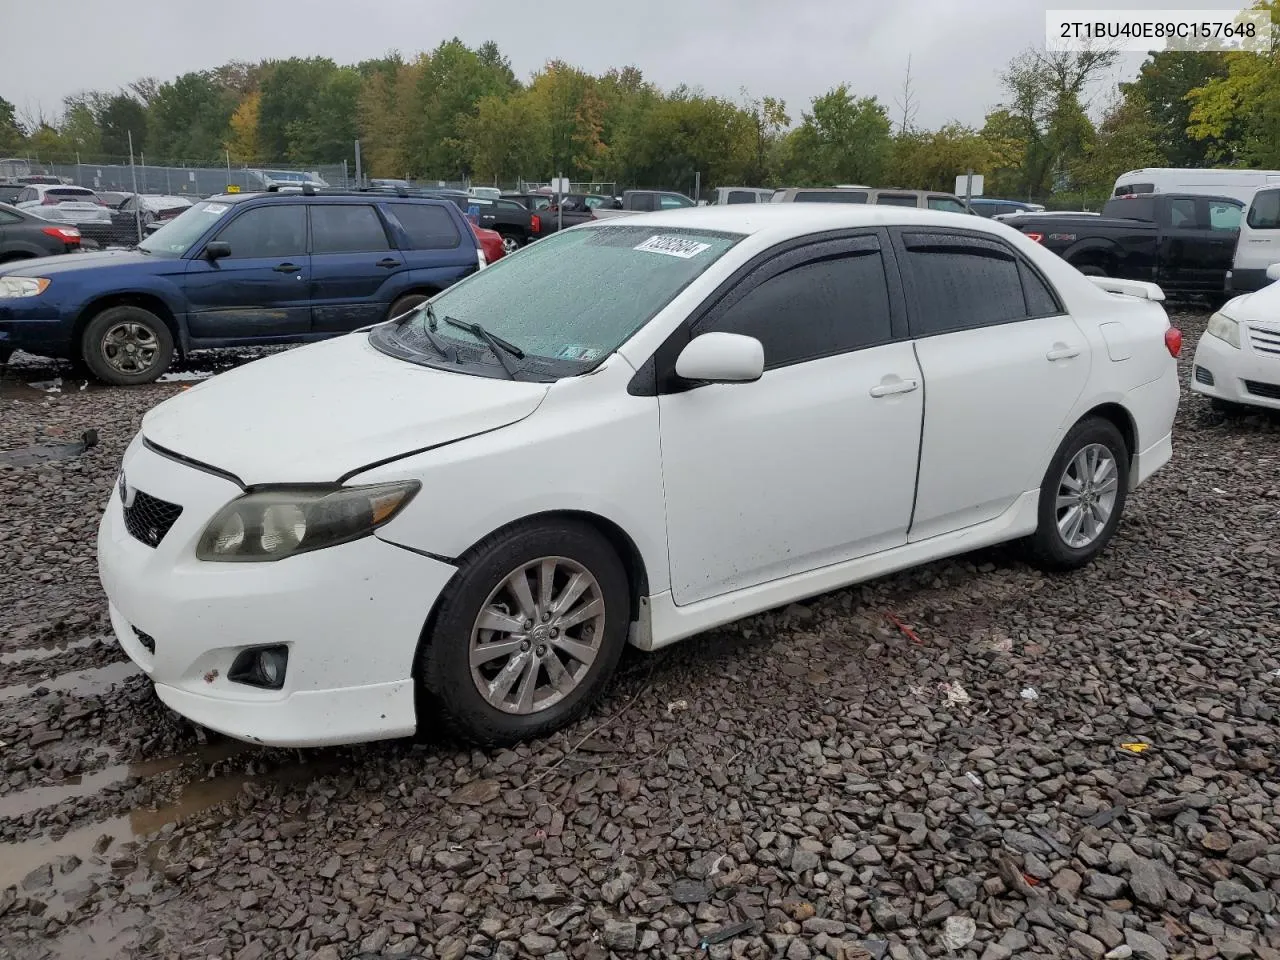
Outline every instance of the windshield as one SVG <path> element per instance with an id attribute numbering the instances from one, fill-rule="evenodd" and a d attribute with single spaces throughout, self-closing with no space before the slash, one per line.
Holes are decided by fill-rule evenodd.
<path id="1" fill-rule="evenodd" d="M 520 348 L 527 357 L 520 366 L 521 375 L 540 380 L 574 375 L 597 365 L 741 239 L 741 235 L 707 230 L 610 224 L 556 233 L 445 290 L 430 302 L 437 323 L 436 338 L 460 342 L 459 360 L 495 364 L 491 350 L 483 338 L 443 322 L 446 317 L 464 324 L 478 323 L 492 334 Z M 372 337 L 374 345 L 398 356 L 435 365 L 445 362 L 427 338 L 428 316 L 425 305 L 400 324 L 376 328 Z"/>
<path id="2" fill-rule="evenodd" d="M 170 256 L 178 256 L 184 253 L 231 209 L 229 203 L 213 201 L 202 201 L 195 204 L 138 244 L 139 248 L 151 253 Z"/>

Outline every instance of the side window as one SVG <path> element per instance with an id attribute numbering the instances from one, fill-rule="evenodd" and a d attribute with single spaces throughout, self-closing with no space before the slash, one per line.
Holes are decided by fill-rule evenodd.
<path id="1" fill-rule="evenodd" d="M 1280 189 L 1259 190 L 1254 196 L 1249 206 L 1246 222 L 1253 229 L 1280 229 Z"/>
<path id="2" fill-rule="evenodd" d="M 1028 317 L 1056 316 L 1065 312 L 1057 299 L 1044 280 L 1025 262 L 1019 261 L 1018 266 L 1023 286 Z"/>
<path id="3" fill-rule="evenodd" d="M 311 206 L 312 220 L 312 254 L 325 254 L 385 251 L 390 248 L 383 225 L 374 207 L 362 204 L 316 204 Z"/>
<path id="4" fill-rule="evenodd" d="M 906 233 L 903 238 L 911 280 L 915 289 L 918 313 L 912 323 L 914 336 L 928 336 L 984 327 L 1027 318 L 1029 314 L 1017 261 L 1007 249 L 995 242 L 966 236 L 946 234 Z"/>
<path id="5" fill-rule="evenodd" d="M 22 218 L 6 211 L 0 209 L 0 224 L 20 222 Z"/>
<path id="6" fill-rule="evenodd" d="M 964 204 L 946 196 L 930 196 L 928 199 L 928 209 L 947 212 L 967 213 Z"/>
<path id="7" fill-rule="evenodd" d="M 28 187 L 22 190 L 17 198 L 17 202 L 27 202 L 36 199 L 36 194 L 34 190 Z"/>
<path id="8" fill-rule="evenodd" d="M 698 332 L 719 331 L 738 333 L 758 338 L 764 347 L 766 369 L 770 369 L 872 346 L 892 339 L 891 316 L 887 280 L 877 238 L 865 237 L 832 241 L 787 252 L 759 269 L 771 275 L 739 296 L 731 296 L 698 326 Z"/>
<path id="9" fill-rule="evenodd" d="M 300 204 L 273 204 L 247 210 L 229 223 L 215 239 L 229 243 L 232 258 L 281 258 L 306 255 L 306 223 L 305 208 Z"/>
<path id="10" fill-rule="evenodd" d="M 639 194 L 632 197 L 633 204 L 632 208 L 638 211 L 651 211 L 655 209 L 653 195 L 649 194 Z"/>
<path id="11" fill-rule="evenodd" d="M 1240 223 L 1242 211 L 1240 206 L 1222 201 L 1209 201 L 1208 204 L 1210 228 L 1214 230 L 1231 231 L 1238 230 Z"/>
<path id="12" fill-rule="evenodd" d="M 452 218 L 444 207 L 430 204 L 390 203 L 388 209 L 404 230 L 413 249 L 443 249 L 458 247 L 461 238 Z"/>
<path id="13" fill-rule="evenodd" d="M 916 207 L 918 204 L 917 197 L 912 194 L 893 194 L 879 193 L 875 202 L 879 205 L 890 205 L 912 207 Z"/>
<path id="14" fill-rule="evenodd" d="M 1171 229 L 1194 229 L 1197 225 L 1195 209 L 1196 202 L 1194 198 L 1179 198 L 1170 201 L 1169 208 L 1169 220 Z"/>
<path id="15" fill-rule="evenodd" d="M 730 190 L 727 195 L 727 204 L 733 204 L 754 203 L 758 202 L 757 193 L 746 191 L 736 191 Z"/>
<path id="16" fill-rule="evenodd" d="M 669 209 L 689 207 L 695 205 L 690 201 L 680 196 L 666 195 L 660 195 L 658 198 L 658 204 L 660 209 Z"/>

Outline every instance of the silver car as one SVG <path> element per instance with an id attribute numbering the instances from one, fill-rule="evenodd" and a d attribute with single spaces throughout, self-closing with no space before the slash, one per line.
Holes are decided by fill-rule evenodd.
<path id="1" fill-rule="evenodd" d="M 52 222 L 79 225 L 105 224 L 109 227 L 111 220 L 111 210 L 92 190 L 77 186 L 45 184 L 27 184 L 14 201 L 15 206 L 41 218 Z"/>

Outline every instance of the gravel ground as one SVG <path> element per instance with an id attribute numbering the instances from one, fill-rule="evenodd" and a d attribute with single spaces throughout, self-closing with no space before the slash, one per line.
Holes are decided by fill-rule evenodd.
<path id="1" fill-rule="evenodd" d="M 1276 772 L 1280 421 L 1264 416 L 1226 422 L 1197 397 L 1184 395 L 1173 464 L 1132 498 L 1116 542 L 1097 564 L 1072 576 L 1043 576 L 1009 549 L 984 551 L 821 597 L 708 633 L 658 655 L 629 655 L 603 703 L 569 731 L 513 750 L 483 753 L 434 737 L 341 750 L 265 750 L 207 737 L 163 708 L 109 639 L 94 563 L 94 529 L 123 449 L 145 409 L 183 385 L 103 390 L 65 378 L 57 394 L 30 386 L 68 373 L 18 359 L 0 382 L 0 451 L 78 439 L 95 428 L 101 443 L 69 458 L 0 469 L 0 758 L 0 957 L 448 958 L 762 957 L 1007 957 L 1280 958 L 1280 773 Z M 1185 370 L 1206 316 L 1182 311 Z"/>

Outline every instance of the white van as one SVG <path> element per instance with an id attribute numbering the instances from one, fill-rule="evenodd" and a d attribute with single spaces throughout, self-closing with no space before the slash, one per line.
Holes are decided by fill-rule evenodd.
<path id="1" fill-rule="evenodd" d="M 1233 296 L 1258 290 L 1272 282 L 1267 276 L 1267 267 L 1280 261 L 1280 184 L 1257 190 L 1248 203 L 1241 221 L 1232 268 L 1226 275 L 1227 292 Z"/>
<path id="2" fill-rule="evenodd" d="M 1117 178 L 1113 190 L 1113 197 L 1154 193 L 1176 193 L 1235 197 L 1247 204 L 1258 189 L 1269 186 L 1280 186 L 1280 170 L 1208 169 L 1180 168 L 1144 168 L 1123 173 Z"/>

